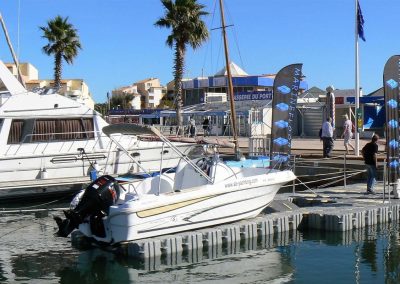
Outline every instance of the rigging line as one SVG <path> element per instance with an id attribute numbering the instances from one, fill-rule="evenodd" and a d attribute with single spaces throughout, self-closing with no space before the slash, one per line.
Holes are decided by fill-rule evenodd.
<path id="1" fill-rule="evenodd" d="M 219 36 L 219 41 L 217 40 L 218 41 L 212 41 L 211 50 L 211 72 L 214 74 L 219 71 L 219 67 L 218 64 L 219 64 L 222 52 L 223 44 L 223 35 L 222 37 L 223 29 L 220 27 L 216 28 L 213 28 L 209 30 L 212 31 L 219 29 L 221 30 L 221 36 Z M 213 44 L 214 42 L 218 43 L 219 42 L 219 47 L 217 49 L 217 54 L 216 59 L 214 62 L 213 49 Z M 215 17 L 217 6 L 218 8 L 217 0 L 215 0 L 214 3 L 214 9 L 213 14 Z M 225 66 L 225 63 L 223 63 L 222 66 Z M 213 20 L 214 22 L 214 17 Z"/>
<path id="2" fill-rule="evenodd" d="M 297 177 L 311 177 L 324 176 L 340 174 L 343 174 L 343 172 L 333 172 L 329 173 L 320 174 L 310 175 L 297 175 Z M 366 170 L 352 170 L 354 171 L 347 170 L 346 172 L 347 174 L 354 173 L 359 173 L 366 172 Z"/>
<path id="3" fill-rule="evenodd" d="M 238 53 L 241 66 L 244 70 L 246 69 L 244 64 L 242 58 L 238 42 L 237 34 L 236 31 L 235 26 L 236 25 L 232 24 L 233 28 L 233 32 L 232 32 L 234 37 L 235 45 Z M 231 15 L 229 8 L 227 4 L 224 5 L 225 9 L 231 21 L 233 22 L 233 17 Z M 226 2 L 225 0 L 224 2 Z"/>
<path id="4" fill-rule="evenodd" d="M 304 185 L 309 184 L 325 181 L 330 181 L 334 180 L 334 181 L 333 182 L 335 183 L 340 181 L 343 180 L 343 175 L 339 175 L 335 176 L 323 179 L 318 179 L 304 182 L 299 179 L 302 177 L 302 176 L 296 178 L 301 182 L 299 183 L 295 183 L 295 186 L 302 184 Z M 359 174 L 363 172 L 364 171 L 358 171 L 360 172 L 355 172 L 351 174 L 346 175 L 346 178 L 350 178 L 351 177 Z M 288 184 L 283 186 L 281 187 L 291 187 L 294 185 L 290 184 Z M 320 186 L 317 187 L 327 186 L 326 185 L 328 184 L 324 184 Z M 339 179 L 337 180 L 334 179 Z M 332 183 L 331 181 L 330 183 Z"/>
<path id="5" fill-rule="evenodd" d="M 208 54 L 209 48 L 210 46 L 211 52 L 210 50 L 211 66 L 211 71 L 212 69 L 212 45 L 213 43 L 212 36 L 210 33 L 209 37 L 210 41 L 209 45 L 208 43 L 206 49 L 206 55 L 205 53 L 202 69 L 203 71 L 205 68 L 206 62 Z M 217 0 L 214 0 L 214 7 L 212 13 L 211 22 L 209 26 L 212 27 L 215 19 L 215 15 Z M 202 75 L 203 77 L 203 73 L 202 71 Z M 212 30 L 211 28 L 210 30 Z"/>
<path id="6" fill-rule="evenodd" d="M 219 43 L 220 44 L 218 50 L 216 63 L 215 61 L 215 69 L 214 69 L 215 71 L 213 72 L 214 74 L 219 71 L 218 69 L 218 67 L 219 69 L 218 64 L 220 60 L 222 52 L 223 44 L 222 29 L 221 31 L 221 35 Z M 223 63 L 222 65 L 224 66 L 225 64 Z"/>
<path id="7" fill-rule="evenodd" d="M 31 222 L 30 224 L 22 226 L 18 228 L 12 230 L 1 235 L 0 234 L 0 239 L 10 234 L 25 228 L 35 225 L 39 225 L 47 227 L 54 228 L 54 226 L 52 225 L 47 224 L 43 223 L 33 220 L 29 221 Z"/>
<path id="8" fill-rule="evenodd" d="M 46 212 L 55 212 L 62 211 L 70 209 L 69 207 L 62 208 L 56 207 L 58 208 L 42 209 L 17 209 L 19 208 L 13 209 L 12 208 L 9 210 L 0 212 L 0 216 L 3 216 L 7 214 L 12 214 L 12 215 L 24 213 L 23 214 L 29 213 Z M 3 208 L 4 211 L 7 208 Z"/>
<path id="9" fill-rule="evenodd" d="M 20 61 L 20 18 L 21 4 L 20 0 L 18 0 L 18 4 L 17 17 L 17 54 L 16 56 L 19 63 Z"/>
<path id="10" fill-rule="evenodd" d="M 221 29 L 221 35 L 219 43 L 219 47 L 217 57 L 217 61 L 215 63 L 215 73 L 218 72 L 220 67 L 217 65 L 221 62 L 219 61 L 222 61 L 222 70 L 225 66 L 225 70 L 226 69 L 224 58 L 223 50 L 224 46 L 223 37 L 222 33 L 223 33 Z M 228 91 L 225 92 L 228 94 Z M 227 70 L 224 71 L 228 72 L 227 71 Z"/>
<path id="11" fill-rule="evenodd" d="M 331 185 L 339 182 L 345 179 L 344 178 L 343 176 L 337 180 L 334 180 L 330 182 L 317 186 L 319 188 L 324 188 Z M 353 173 L 355 174 L 350 174 L 346 176 L 346 178 L 350 178 L 354 176 L 360 174 L 358 173 Z M 332 180 L 334 177 L 333 178 L 323 179 L 319 181 L 330 180 L 328 179 Z"/>
<path id="12" fill-rule="evenodd" d="M 217 41 L 217 43 L 219 42 L 219 46 L 217 52 L 217 57 L 215 62 L 213 62 L 214 68 L 214 74 L 219 71 L 219 67 L 218 65 L 221 59 L 219 58 L 223 57 L 221 55 L 223 51 L 222 52 L 223 44 L 223 29 L 219 29 L 221 30 L 221 35 L 219 37 L 219 41 Z M 222 63 L 222 66 L 225 66 L 225 63 Z M 221 21 L 220 19 L 219 23 Z"/>
<path id="13" fill-rule="evenodd" d="M 0 234 L 0 239 L 12 233 L 27 227 L 33 226 L 35 224 L 27 224 L 29 225 L 22 226 L 13 230 L 10 231 L 1 235 Z"/>
<path id="14" fill-rule="evenodd" d="M 1 208 L 0 213 L 4 213 L 2 211 L 13 209 L 11 210 L 19 210 L 21 211 L 25 209 L 36 208 L 42 206 L 51 204 L 64 200 L 73 196 L 73 194 L 69 194 L 65 196 L 59 199 L 58 199 L 44 203 L 43 203 L 36 205 L 23 207 L 17 208 Z"/>

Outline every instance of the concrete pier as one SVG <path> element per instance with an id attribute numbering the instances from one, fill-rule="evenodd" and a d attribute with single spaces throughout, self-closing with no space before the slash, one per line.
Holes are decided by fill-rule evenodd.
<path id="1" fill-rule="evenodd" d="M 241 245 L 248 249 L 257 246 L 257 240 L 264 244 L 273 240 L 287 238 L 287 232 L 297 233 L 297 229 L 310 229 L 324 231 L 346 232 L 371 226 L 379 225 L 400 219 L 400 201 L 396 199 L 383 199 L 382 185 L 377 185 L 377 195 L 368 195 L 364 193 L 366 187 L 365 184 L 354 184 L 346 187 L 341 186 L 302 192 L 278 194 L 273 203 L 258 217 L 241 221 L 193 231 L 124 243 L 116 249 L 116 253 L 131 257 L 147 259 L 162 256 L 168 259 L 173 263 L 184 254 L 191 258 L 197 258 L 199 253 L 211 256 L 219 254 L 222 248 L 233 253 L 239 251 Z M 72 243 L 78 247 L 86 241 L 83 235 L 76 231 L 72 235 Z"/>

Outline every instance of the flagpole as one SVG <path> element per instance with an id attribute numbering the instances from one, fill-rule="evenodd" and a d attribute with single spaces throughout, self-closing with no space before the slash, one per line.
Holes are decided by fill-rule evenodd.
<path id="1" fill-rule="evenodd" d="M 355 156 L 359 156 L 359 149 L 360 147 L 359 142 L 358 121 L 357 117 L 359 109 L 359 52 L 358 39 L 359 35 L 358 30 L 358 0 L 355 0 L 355 91 L 356 95 L 355 102 L 355 125 L 356 129 L 355 134 Z"/>

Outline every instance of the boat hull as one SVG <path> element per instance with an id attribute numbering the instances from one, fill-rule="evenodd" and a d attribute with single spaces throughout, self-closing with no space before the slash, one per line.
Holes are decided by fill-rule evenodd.
<path id="1" fill-rule="evenodd" d="M 96 161 L 98 169 L 104 172 L 115 175 L 124 174 L 133 170 L 133 172 L 139 172 L 142 170 L 138 166 L 134 164 L 130 158 L 116 150 L 109 152 L 105 148 L 104 150 L 98 149 L 98 150 L 86 153 L 83 157 L 77 153 L 59 153 L 35 155 L 0 157 L 0 179 L 2 182 L 0 185 L 0 202 L 14 199 L 29 198 L 41 198 L 47 196 L 53 196 L 67 193 L 82 189 L 82 186 L 90 182 L 90 178 L 89 174 L 92 169 L 90 162 Z M 160 170 L 160 160 L 162 148 L 162 144 L 154 142 L 154 146 L 148 143 L 144 147 L 131 149 L 130 152 L 136 152 L 140 153 L 140 162 L 142 167 L 149 171 L 156 171 Z M 175 167 L 180 159 L 172 151 L 164 156 L 163 167 Z M 176 145 L 183 152 L 188 150 L 193 145 L 189 144 Z M 46 168 L 46 175 L 41 171 Z"/>
<path id="2" fill-rule="evenodd" d="M 269 205 L 282 185 L 292 180 L 294 176 L 291 171 L 284 171 L 254 177 L 230 180 L 192 190 L 186 193 L 182 192 L 169 195 L 161 195 L 151 199 L 138 200 L 126 203 L 120 206 L 114 206 L 110 208 L 109 216 L 103 219 L 106 233 L 106 238 L 100 238 L 92 234 L 88 223 L 81 224 L 79 228 L 82 233 L 101 242 L 116 243 L 169 234 L 227 223 L 257 216 L 261 211 Z M 254 185 L 249 186 L 253 181 Z"/>

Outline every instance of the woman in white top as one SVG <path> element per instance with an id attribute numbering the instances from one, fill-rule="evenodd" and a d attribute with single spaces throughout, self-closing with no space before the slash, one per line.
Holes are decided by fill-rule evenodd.
<path id="1" fill-rule="evenodd" d="M 352 123 L 347 114 L 345 114 L 344 117 L 345 121 L 343 127 L 343 133 L 341 137 L 344 139 L 344 144 L 346 151 L 347 154 L 349 154 L 349 152 L 348 145 L 354 152 L 354 148 L 352 144 L 351 145 L 350 140 L 352 137 Z"/>

